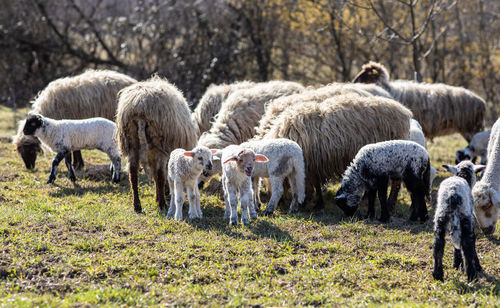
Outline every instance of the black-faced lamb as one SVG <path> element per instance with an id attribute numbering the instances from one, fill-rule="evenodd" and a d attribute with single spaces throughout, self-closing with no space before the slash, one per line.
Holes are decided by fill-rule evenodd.
<path id="1" fill-rule="evenodd" d="M 359 206 L 363 193 L 367 190 L 368 202 L 368 215 L 372 220 L 375 214 L 374 203 L 377 192 L 381 207 L 380 221 L 387 222 L 391 216 L 387 206 L 387 189 L 389 180 L 396 180 L 403 181 L 411 196 L 411 213 L 410 220 L 418 220 L 425 221 L 427 217 L 427 208 L 425 202 L 425 196 L 429 195 L 430 163 L 429 156 L 425 148 L 414 142 L 405 140 L 392 140 L 367 145 L 361 148 L 343 175 L 341 186 L 336 195 L 336 204 L 349 216 L 353 215 Z"/>
<path id="2" fill-rule="evenodd" d="M 500 211 L 500 119 L 498 119 L 492 127 L 487 149 L 487 165 L 480 181 L 473 187 L 472 192 L 474 200 L 474 213 L 477 223 L 484 234 L 489 235 L 494 234 Z"/>
<path id="3" fill-rule="evenodd" d="M 129 178 L 133 196 L 134 208 L 136 212 L 143 212 L 138 193 L 138 175 L 139 163 L 151 170 L 156 189 L 156 200 L 162 213 L 167 211 L 165 200 L 165 187 L 167 179 L 167 165 L 170 152 L 176 148 L 183 148 L 192 149 L 196 143 L 196 129 L 191 117 L 188 105 L 182 93 L 165 79 L 154 77 L 146 81 L 139 82 L 120 91 L 116 118 L 119 147 L 123 155 L 129 158 Z"/>
<path id="4" fill-rule="evenodd" d="M 242 224 L 249 225 L 249 214 L 251 219 L 257 219 L 257 215 L 253 199 L 253 193 L 251 177 L 256 162 L 268 162 L 267 156 L 261 154 L 257 154 L 250 149 L 235 145 L 230 145 L 222 150 L 217 154 L 221 161 L 222 165 L 222 181 L 224 192 L 224 198 L 226 206 L 224 217 L 225 219 L 230 218 L 230 224 L 234 225 L 238 223 L 237 205 L 239 200 L 241 205 L 242 219 Z"/>
<path id="5" fill-rule="evenodd" d="M 65 119 L 83 119 L 97 117 L 102 117 L 114 121 L 117 107 L 117 93 L 122 89 L 136 82 L 136 80 L 126 75 L 114 71 L 106 70 L 89 70 L 81 74 L 70 77 L 60 78 L 49 83 L 46 88 L 39 93 L 32 104 L 32 109 L 29 113 L 40 114 L 46 117 L 58 120 Z M 17 135 L 13 137 L 13 142 L 28 169 L 34 169 L 38 152 L 41 150 L 39 141 L 36 137 L 23 135 L 24 122 L 20 122 Z M 76 170 L 83 168 L 84 164 L 80 151 L 73 152 L 73 165 Z"/>
<path id="6" fill-rule="evenodd" d="M 170 206 L 166 217 L 173 218 L 175 213 L 175 220 L 182 220 L 182 209 L 184 201 L 184 197 L 183 192 L 186 191 L 189 203 L 189 210 L 188 214 L 190 219 L 198 218 L 202 219 L 202 213 L 200 203 L 200 194 L 198 188 L 198 179 L 204 169 L 211 170 L 213 165 L 212 158 L 212 154 L 215 154 L 216 150 L 211 150 L 203 146 L 199 146 L 190 151 L 182 149 L 176 149 L 171 152 L 168 164 L 168 182 L 171 195 Z"/>
<path id="7" fill-rule="evenodd" d="M 481 270 L 481 268 L 475 248 L 475 241 L 476 239 L 474 229 L 473 201 L 471 190 L 476 181 L 476 177 L 475 173 L 484 169 L 484 165 L 475 165 L 469 161 L 463 161 L 456 166 L 442 165 L 445 169 L 455 175 L 441 182 L 438 192 L 437 203 L 434 219 L 434 264 L 433 277 L 438 280 L 443 280 L 443 266 L 442 261 L 444 252 L 446 231 L 450 233 L 451 238 L 454 249 L 454 258 L 453 267 L 457 269 L 460 267 L 464 268 L 469 281 L 473 280 Z"/>
<path id="8" fill-rule="evenodd" d="M 48 118 L 38 114 L 28 116 L 23 131 L 23 135 L 33 135 L 37 137 L 53 151 L 57 153 L 52 163 L 52 169 L 47 183 L 53 183 L 56 178 L 57 168 L 62 159 L 65 159 L 71 181 L 75 181 L 76 179 L 71 161 L 71 152 L 86 149 L 97 149 L 107 154 L 111 161 L 112 181 L 119 182 L 121 169 L 121 157 L 116 143 L 114 137 L 116 126 L 114 122 L 103 118 L 93 118 L 82 120 L 56 120 Z"/>
<path id="9" fill-rule="evenodd" d="M 478 156 L 480 159 L 480 163 L 485 165 L 487 162 L 487 150 L 489 138 L 490 138 L 491 130 L 487 130 L 482 132 L 476 133 L 472 138 L 468 145 L 463 149 L 461 149 L 456 152 L 455 161 L 456 164 L 464 160 L 470 160 L 474 162 Z"/>
<path id="10" fill-rule="evenodd" d="M 426 137 L 432 139 L 438 136 L 446 135 L 458 132 L 469 142 L 474 134 L 484 129 L 484 121 L 486 114 L 486 104 L 484 100 L 471 91 L 463 88 L 441 84 L 418 83 L 413 81 L 403 80 L 389 81 L 389 74 L 384 66 L 375 62 L 370 62 L 362 66 L 361 72 L 354 78 L 353 82 L 368 83 L 374 83 L 386 89 L 392 96 L 396 100 L 408 107 L 413 113 L 415 118 L 422 126 Z"/>

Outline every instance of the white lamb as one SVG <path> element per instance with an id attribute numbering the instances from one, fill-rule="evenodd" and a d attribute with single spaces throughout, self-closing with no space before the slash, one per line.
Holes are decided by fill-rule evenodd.
<path id="1" fill-rule="evenodd" d="M 212 156 L 217 150 L 211 150 L 203 146 L 199 146 L 190 151 L 179 148 L 171 152 L 168 164 L 168 182 L 171 194 L 170 206 L 166 217 L 172 218 L 175 212 L 175 220 L 182 220 L 182 209 L 184 201 L 183 192 L 185 188 L 189 203 L 189 210 L 188 214 L 190 219 L 198 218 L 202 219 L 202 213 L 200 205 L 200 195 L 197 183 L 200 175 L 204 169 L 208 170 L 212 170 Z"/>
<path id="2" fill-rule="evenodd" d="M 235 145 L 230 145 L 217 153 L 220 157 L 222 164 L 222 181 L 224 192 L 224 197 L 226 206 L 224 218 L 230 217 L 230 224 L 235 225 L 238 221 L 237 205 L 239 198 L 241 204 L 242 220 L 242 224 L 249 225 L 248 214 L 253 219 L 257 219 L 257 214 L 255 210 L 253 199 L 253 192 L 251 180 L 251 176 L 256 162 L 268 162 L 267 156 L 260 154 L 256 154 L 250 149 Z"/>
<path id="3" fill-rule="evenodd" d="M 69 178 L 74 182 L 76 179 L 71 162 L 71 152 L 86 149 L 97 149 L 107 154 L 112 163 L 111 167 L 113 183 L 119 182 L 121 169 L 121 156 L 114 138 L 114 134 L 116 127 L 115 123 L 109 120 L 100 117 L 81 120 L 56 120 L 45 117 L 39 114 L 28 115 L 23 131 L 24 135 L 33 135 L 37 137 L 49 148 L 57 154 L 52 163 L 52 169 L 47 183 L 53 183 L 56 178 L 57 167 L 64 157 L 69 173 Z"/>
<path id="4" fill-rule="evenodd" d="M 455 161 L 456 164 L 464 160 L 468 160 L 475 161 L 476 157 L 481 157 L 480 163 L 485 165 L 487 162 L 487 150 L 489 138 L 490 138 L 491 130 L 487 130 L 482 132 L 476 133 L 472 138 L 468 146 L 463 149 L 457 151 Z"/>

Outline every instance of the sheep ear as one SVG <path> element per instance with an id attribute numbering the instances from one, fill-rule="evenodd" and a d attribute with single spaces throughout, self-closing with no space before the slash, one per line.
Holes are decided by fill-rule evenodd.
<path id="1" fill-rule="evenodd" d="M 261 154 L 256 154 L 256 161 L 259 162 L 266 162 L 270 161 L 268 159 L 265 155 Z"/>
<path id="2" fill-rule="evenodd" d="M 483 171 L 486 167 L 485 165 L 474 165 L 474 171 L 475 173 Z"/>
<path id="3" fill-rule="evenodd" d="M 236 157 L 232 157 L 223 162 L 225 164 L 231 161 L 237 161 L 237 158 Z"/>
<path id="4" fill-rule="evenodd" d="M 220 150 L 216 149 L 210 149 L 210 150 L 212 154 L 213 155 L 214 155 Z"/>
<path id="5" fill-rule="evenodd" d="M 185 151 L 184 154 L 185 156 L 192 157 L 194 156 L 194 152 L 190 151 Z"/>
<path id="6" fill-rule="evenodd" d="M 448 165 L 442 165 L 443 168 L 447 171 L 455 175 L 456 175 L 458 171 L 456 167 Z"/>
<path id="7" fill-rule="evenodd" d="M 346 198 L 345 194 L 343 193 L 340 194 L 335 197 L 335 200 L 338 200 Z"/>

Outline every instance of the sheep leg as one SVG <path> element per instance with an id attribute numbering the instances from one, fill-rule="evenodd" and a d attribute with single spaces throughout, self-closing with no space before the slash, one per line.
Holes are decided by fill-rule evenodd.
<path id="1" fill-rule="evenodd" d="M 224 219 L 228 219 L 229 218 L 231 214 L 231 210 L 230 206 L 229 197 L 227 191 L 227 185 L 224 183 L 226 182 L 224 176 L 221 180 L 222 185 L 223 189 L 223 195 L 225 206 Z"/>
<path id="2" fill-rule="evenodd" d="M 171 193 L 170 204 L 167 214 L 167 218 L 173 218 L 175 213 L 176 208 L 175 201 L 176 195 L 174 187 L 173 179 L 169 176 L 168 177 L 168 181 L 169 189 Z"/>
<path id="3" fill-rule="evenodd" d="M 436 225 L 434 240 L 434 249 L 433 253 L 434 261 L 434 266 L 433 275 L 434 279 L 443 281 L 443 275 L 444 277 L 442 261 L 444 252 L 445 243 L 446 225 L 448 222 L 448 218 L 446 216 L 438 218 Z"/>
<path id="4" fill-rule="evenodd" d="M 391 187 L 391 189 L 387 203 L 387 206 L 390 213 L 393 213 L 397 199 L 401 189 L 401 183 L 403 183 L 399 180 L 392 180 Z"/>
<path id="5" fill-rule="evenodd" d="M 475 268 L 477 272 L 482 272 L 482 268 L 479 261 L 476 249 L 476 246 L 475 241 L 476 243 L 476 238 L 475 234 L 474 229 L 472 230 L 473 236 L 473 242 L 472 246 L 473 250 L 473 260 Z"/>
<path id="6" fill-rule="evenodd" d="M 201 219 L 203 216 L 201 208 L 200 199 L 200 193 L 198 188 L 195 182 L 193 189 L 194 193 L 194 194 L 196 198 L 196 205 L 195 209 L 197 214 L 197 217 Z"/>
<path id="7" fill-rule="evenodd" d="M 245 191 L 245 195 L 248 195 L 248 210 L 250 217 L 252 220 L 256 220 L 258 218 L 257 213 L 255 209 L 255 204 L 253 198 L 252 182 L 251 184 L 250 180 L 247 185 L 247 189 Z"/>
<path id="8" fill-rule="evenodd" d="M 112 177 L 112 181 L 113 183 L 117 183 L 120 181 L 121 165 L 121 159 L 119 155 L 109 155 L 108 153 L 109 160 L 110 158 L 112 169 L 111 167 Z"/>
<path id="9" fill-rule="evenodd" d="M 253 195 L 251 191 L 245 190 L 240 190 L 240 198 L 241 208 L 242 222 L 245 226 L 250 224 L 248 215 L 249 213 L 249 208 Z"/>
<path id="10" fill-rule="evenodd" d="M 453 268 L 458 269 L 462 268 L 463 270 L 463 262 L 462 253 L 461 249 L 454 248 L 454 255 Z"/>
<path id="11" fill-rule="evenodd" d="M 387 198 L 388 178 L 380 178 L 378 182 L 378 194 L 379 200 L 381 207 L 381 215 L 379 220 L 382 222 L 388 222 L 390 218 L 390 214 L 388 208 L 387 202 Z"/>
<path id="12" fill-rule="evenodd" d="M 261 206 L 260 194 L 259 185 L 260 178 L 258 177 L 253 177 L 252 180 L 252 186 L 254 194 L 254 204 L 256 208 L 256 210 L 260 212 Z"/>
<path id="13" fill-rule="evenodd" d="M 461 237 L 461 250 L 467 277 L 468 281 L 474 280 L 477 276 L 475 264 L 475 256 L 474 251 L 475 253 L 474 243 L 475 245 L 474 237 L 473 224 L 471 220 L 467 218 L 461 218 L 460 223 L 462 232 Z"/>
<path id="14" fill-rule="evenodd" d="M 375 207 L 376 189 L 371 189 L 367 191 L 368 203 L 368 209 L 367 218 L 370 218 L 368 219 L 373 220 L 375 216 Z"/>
<path id="15" fill-rule="evenodd" d="M 67 152 L 65 156 L 65 163 L 68 170 L 70 180 L 73 182 L 77 181 L 76 180 L 76 177 L 73 168 L 72 163 L 72 159 L 71 152 Z"/>
<path id="16" fill-rule="evenodd" d="M 132 191 L 133 199 L 134 209 L 136 213 L 142 213 L 142 209 L 141 204 L 139 197 L 138 190 L 138 180 L 139 158 L 139 153 L 137 148 L 132 148 L 129 157 L 129 180 Z"/>
<path id="17" fill-rule="evenodd" d="M 283 180 L 279 178 L 272 177 L 270 178 L 272 193 L 271 198 L 268 203 L 268 204 L 264 212 L 264 214 L 269 215 L 273 213 L 276 208 L 279 201 L 283 194 Z"/>
<path id="18" fill-rule="evenodd" d="M 197 199 L 196 195 L 193 188 L 189 186 L 187 186 L 186 189 L 186 193 L 188 198 L 189 204 L 189 209 L 188 214 L 190 219 L 201 218 L 200 216 L 199 218 L 197 207 L 199 206 L 195 203 L 199 202 L 199 199 Z"/>
<path id="19" fill-rule="evenodd" d="M 288 214 L 290 214 L 298 212 L 299 204 L 298 197 L 299 199 L 298 192 L 299 190 L 298 185 L 295 179 L 294 174 L 290 175 L 292 176 L 287 177 L 290 185 L 290 187 L 292 194 L 292 199 L 289 210 L 288 209 Z"/>
<path id="20" fill-rule="evenodd" d="M 238 200 L 237 193 L 233 186 L 229 183 L 226 182 L 226 187 L 225 191 L 227 191 L 227 198 L 226 207 L 227 207 L 229 203 L 230 207 L 230 224 L 235 226 L 238 222 L 238 215 L 237 210 Z"/>
<path id="21" fill-rule="evenodd" d="M 314 186 L 316 193 L 317 199 L 316 203 L 314 207 L 314 210 L 320 210 L 324 208 L 324 204 L 322 194 L 321 184 L 318 182 L 314 184 Z"/>
<path id="22" fill-rule="evenodd" d="M 183 215 L 182 211 L 184 202 L 183 188 L 183 184 L 179 181 L 174 181 L 174 192 L 171 198 L 175 200 L 175 220 L 181 220 L 183 219 Z M 191 212 L 191 203 L 190 206 L 189 212 Z M 189 214 L 191 218 L 191 213 L 189 213 Z M 175 198 L 173 197 L 174 195 L 175 193 Z"/>
<path id="23" fill-rule="evenodd" d="M 167 211 L 166 207 L 165 192 L 165 184 L 164 169 L 160 167 L 157 167 L 157 169 L 154 175 L 154 179 L 156 188 L 156 199 L 159 206 L 159 208 L 161 212 L 165 212 Z M 178 193 L 178 191 L 176 188 L 176 193 Z M 173 185 L 177 186 L 176 184 Z"/>
<path id="24" fill-rule="evenodd" d="M 57 153 L 56 157 L 53 159 L 51 171 L 47 184 L 50 184 L 54 182 L 56 178 L 57 169 L 60 162 L 65 158 L 66 154 L 69 151 L 64 151 Z"/>
<path id="25" fill-rule="evenodd" d="M 73 167 L 75 170 L 79 170 L 83 169 L 84 165 L 83 157 L 82 156 L 81 151 L 78 150 L 73 152 Z"/>

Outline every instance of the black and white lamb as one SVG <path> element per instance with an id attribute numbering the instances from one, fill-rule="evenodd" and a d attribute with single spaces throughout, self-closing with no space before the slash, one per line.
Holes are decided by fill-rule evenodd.
<path id="1" fill-rule="evenodd" d="M 47 183 L 53 183 L 56 178 L 57 167 L 64 157 L 69 173 L 69 177 L 72 182 L 76 180 L 73 167 L 71 163 L 71 152 L 86 149 L 97 149 L 107 154 L 111 161 L 112 181 L 116 183 L 120 181 L 121 163 L 121 156 L 114 138 L 114 134 L 116 127 L 115 123 L 109 120 L 100 117 L 81 120 L 55 120 L 38 114 L 28 115 L 23 131 L 24 135 L 33 135 L 37 137 L 49 148 L 57 154 L 53 161 L 50 175 Z"/>
<path id="2" fill-rule="evenodd" d="M 411 196 L 411 213 L 410 220 L 418 220 L 425 221 L 427 217 L 427 210 L 425 202 L 425 198 L 429 193 L 430 169 L 430 160 L 427 151 L 420 145 L 414 142 L 405 140 L 392 140 L 367 145 L 361 148 L 345 172 L 343 177 L 341 186 L 336 196 L 336 203 L 347 215 L 352 216 L 358 208 L 364 191 L 366 190 L 369 202 L 368 215 L 372 220 L 375 216 L 374 203 L 377 192 L 381 206 L 381 222 L 389 221 L 390 215 L 387 204 L 387 188 L 389 179 L 395 181 L 403 181 Z"/>
<path id="3" fill-rule="evenodd" d="M 487 130 L 482 132 L 476 133 L 472 138 L 467 147 L 461 149 L 456 152 L 455 163 L 457 164 L 464 160 L 470 160 L 474 162 L 478 156 L 480 159 L 480 163 L 485 165 L 487 162 L 487 149 L 490 136 L 492 130 Z"/>
<path id="4" fill-rule="evenodd" d="M 170 206 L 166 217 L 173 218 L 175 213 L 175 220 L 182 220 L 182 209 L 184 201 L 184 197 L 183 193 L 185 189 L 189 202 L 189 210 L 188 214 L 190 219 L 198 218 L 202 219 L 202 213 L 200 205 L 200 195 L 198 187 L 198 179 L 204 169 L 211 170 L 213 165 L 212 160 L 212 156 L 217 150 L 211 150 L 203 146 L 199 146 L 190 151 L 179 148 L 171 152 L 168 164 L 168 182 L 171 195 Z"/>
<path id="5" fill-rule="evenodd" d="M 476 177 L 475 173 L 484 169 L 485 165 L 475 165 L 469 161 L 463 161 L 456 166 L 442 165 L 445 169 L 455 175 L 444 180 L 440 185 L 438 192 L 437 205 L 434 220 L 434 264 L 433 277 L 438 280 L 443 280 L 443 266 L 442 262 L 445 244 L 445 238 L 446 232 L 450 233 L 453 246 L 454 246 L 454 258 L 453 267 L 457 269 L 460 267 L 464 268 L 469 281 L 473 280 L 481 269 L 475 248 L 474 218 L 473 211 L 474 203 L 471 190 L 476 181 Z"/>

